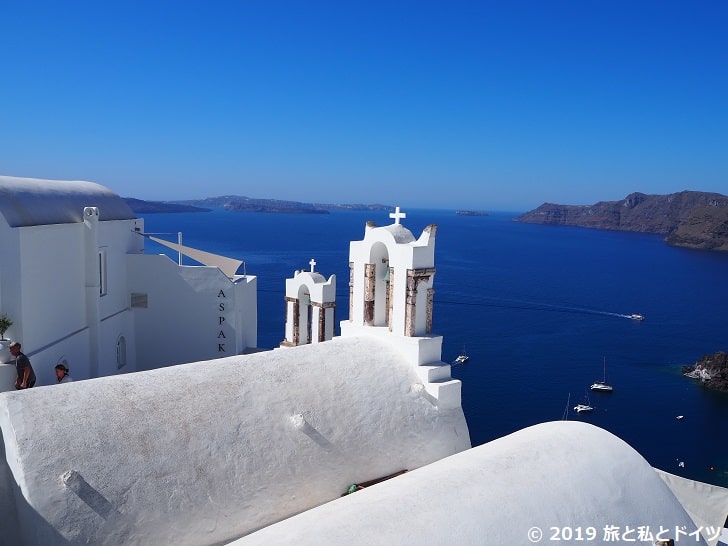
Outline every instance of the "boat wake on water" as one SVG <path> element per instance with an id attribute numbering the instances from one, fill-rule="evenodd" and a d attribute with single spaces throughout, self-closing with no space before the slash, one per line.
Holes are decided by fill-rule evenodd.
<path id="1" fill-rule="evenodd" d="M 463 302 L 440 300 L 435 300 L 441 304 L 494 307 L 540 311 L 597 315 L 631 319 L 640 321 L 644 320 L 644 316 L 637 314 L 626 314 L 594 309 L 567 306 L 544 303 L 498 298 L 493 297 L 482 301 L 473 301 Z"/>

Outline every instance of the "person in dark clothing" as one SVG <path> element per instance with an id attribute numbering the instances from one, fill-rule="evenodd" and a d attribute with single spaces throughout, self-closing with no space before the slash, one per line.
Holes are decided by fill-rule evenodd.
<path id="1" fill-rule="evenodd" d="M 11 353 L 15 358 L 15 362 L 17 375 L 15 384 L 15 388 L 19 390 L 22 389 L 31 388 L 35 385 L 36 377 L 31 364 L 27 356 L 21 352 L 21 344 L 16 341 L 10 344 L 9 349 Z"/>

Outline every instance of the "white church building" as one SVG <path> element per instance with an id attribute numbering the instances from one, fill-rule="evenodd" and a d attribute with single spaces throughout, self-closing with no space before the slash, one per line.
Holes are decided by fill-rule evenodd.
<path id="1" fill-rule="evenodd" d="M 236 274 L 234 267 L 202 266 L 182 266 L 163 255 L 144 254 L 144 224 L 120 197 L 103 186 L 88 182 L 62 182 L 0 176 L 0 246 L 4 253 L 0 265 L 0 311 L 13 321 L 5 337 L 19 341 L 34 366 L 38 386 L 55 383 L 54 367 L 65 362 L 75 379 L 86 379 L 244 353 L 257 345 L 256 277 Z M 0 342 L 0 391 L 14 389 L 14 367 L 3 364 L 11 360 L 6 343 Z"/>
<path id="2" fill-rule="evenodd" d="M 656 471 L 628 444 L 603 429 L 577 422 L 544 423 L 472 449 L 460 397 L 460 385 L 441 358 L 442 338 L 432 331 L 436 226 L 430 225 L 416 238 L 401 222 L 406 216 L 397 209 L 389 226 L 365 225 L 363 240 L 350 242 L 349 316 L 340 321 L 341 336 L 334 336 L 336 279 L 314 271 L 296 271 L 281 292 L 287 303 L 285 339 L 277 350 L 257 352 L 256 277 L 238 274 L 235 262 L 171 244 L 206 265 L 185 267 L 165 257 L 144 254 L 144 225 L 113 192 L 97 184 L 0 177 L 0 238 L 5 258 L 0 263 L 0 310 L 14 321 L 6 336 L 21 341 L 40 378 L 37 387 L 16 392 L 6 378 L 0 397 L 0 545 L 57 545 L 388 544 L 528 544 L 559 539 L 562 544 L 619 542 L 614 537 L 639 543 L 718 544 L 728 509 L 728 491 Z M 54 386 L 51 372 L 58 361 L 67 361 L 78 381 Z"/>

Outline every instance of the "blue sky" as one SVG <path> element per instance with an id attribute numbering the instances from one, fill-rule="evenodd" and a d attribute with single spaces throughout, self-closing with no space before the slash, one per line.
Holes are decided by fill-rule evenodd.
<path id="1" fill-rule="evenodd" d="M 399 204 L 404 207 L 471 208 L 487 210 L 527 210 L 545 202 L 581 204 L 620 199 L 634 191 L 662 194 L 685 190 L 728 192 L 728 2 L 616 1 L 461 2 L 365 1 L 46 2 L 2 0 L 0 8 L 0 174 L 41 178 L 93 180 L 124 196 L 156 200 L 188 199 L 231 194 L 314 202 Z"/>

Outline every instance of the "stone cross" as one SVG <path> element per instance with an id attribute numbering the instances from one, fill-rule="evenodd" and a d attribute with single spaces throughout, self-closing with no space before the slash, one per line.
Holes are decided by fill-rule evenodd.
<path id="1" fill-rule="evenodd" d="M 400 224 L 400 220 L 404 218 L 406 218 L 406 213 L 402 212 L 400 212 L 400 208 L 401 207 L 397 206 L 394 213 L 389 213 L 389 217 L 394 219 L 395 220 L 395 224 Z"/>
<path id="2" fill-rule="evenodd" d="M 311 272 L 314 272 L 315 265 L 318 263 L 312 258 L 309 263 L 311 267 Z"/>

